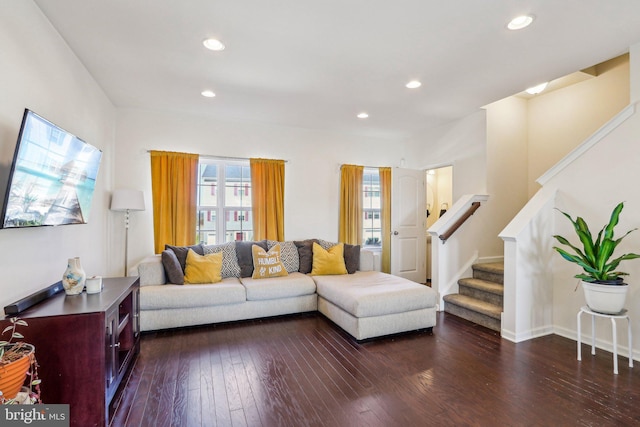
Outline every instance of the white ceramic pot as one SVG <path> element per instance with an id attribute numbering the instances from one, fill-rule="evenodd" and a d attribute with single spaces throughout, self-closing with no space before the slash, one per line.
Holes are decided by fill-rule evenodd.
<path id="1" fill-rule="evenodd" d="M 618 285 L 605 285 L 581 281 L 587 305 L 593 311 L 606 314 L 619 314 L 624 308 L 627 293 L 629 286 L 625 283 Z"/>
<path id="2" fill-rule="evenodd" d="M 87 294 L 91 294 L 100 293 L 102 289 L 102 277 L 98 276 L 95 276 L 86 278 L 85 286 L 86 292 Z"/>
<path id="3" fill-rule="evenodd" d="M 84 290 L 86 278 L 86 274 L 82 268 L 78 257 L 68 259 L 67 268 L 63 274 L 62 283 L 63 286 L 67 295 L 78 295 Z"/>

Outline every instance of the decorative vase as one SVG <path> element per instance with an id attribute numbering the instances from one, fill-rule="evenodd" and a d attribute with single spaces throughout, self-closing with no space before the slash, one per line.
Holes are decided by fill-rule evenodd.
<path id="1" fill-rule="evenodd" d="M 32 362 L 35 349 L 31 344 L 21 344 L 26 347 L 24 356 L 5 365 L 0 365 L 0 390 L 4 399 L 13 399 L 20 390 L 24 383 L 30 366 Z"/>
<path id="2" fill-rule="evenodd" d="M 81 267 L 79 257 L 68 259 L 68 265 L 62 279 L 63 286 L 67 295 L 77 295 L 83 292 L 86 279 L 86 273 Z"/>
<path id="3" fill-rule="evenodd" d="M 627 293 L 629 286 L 625 283 L 616 285 L 612 284 L 608 285 L 581 281 L 587 305 L 592 311 L 605 314 L 619 314 L 624 308 Z"/>

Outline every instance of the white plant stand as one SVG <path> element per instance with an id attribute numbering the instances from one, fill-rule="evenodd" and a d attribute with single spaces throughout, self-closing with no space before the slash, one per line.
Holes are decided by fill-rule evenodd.
<path id="1" fill-rule="evenodd" d="M 587 306 L 582 306 L 577 315 L 577 360 L 581 362 L 581 315 L 584 313 L 591 315 L 592 325 L 592 333 L 591 354 L 595 356 L 595 317 L 601 317 L 611 319 L 612 327 L 613 355 L 613 370 L 614 374 L 618 374 L 617 345 L 617 338 L 616 321 L 619 319 L 627 319 L 629 362 L 629 367 L 633 367 L 633 360 L 632 353 L 633 349 L 632 344 L 632 336 L 630 319 L 625 308 L 619 314 L 606 314 L 595 312 L 588 308 Z"/>

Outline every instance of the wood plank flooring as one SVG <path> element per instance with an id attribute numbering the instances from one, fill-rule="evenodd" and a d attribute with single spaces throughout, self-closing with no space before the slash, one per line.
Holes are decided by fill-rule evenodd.
<path id="1" fill-rule="evenodd" d="M 497 426 L 595 426 L 640 425 L 640 365 L 629 369 L 626 357 L 619 358 L 619 375 L 613 375 L 611 354 L 600 350 L 592 357 L 588 345 L 583 346 L 583 362 L 576 361 L 576 342 L 553 335 L 517 344 L 502 340 L 497 333 L 442 312 L 432 334 L 423 331 L 358 343 L 323 316 L 317 313 L 145 334 L 142 338 L 141 353 L 122 392 L 116 399 L 111 426 Z"/>

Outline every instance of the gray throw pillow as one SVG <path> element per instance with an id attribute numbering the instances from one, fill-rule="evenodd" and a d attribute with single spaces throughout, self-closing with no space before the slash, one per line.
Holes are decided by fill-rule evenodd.
<path id="1" fill-rule="evenodd" d="M 346 269 L 349 274 L 354 274 L 358 270 L 360 262 L 360 245 L 356 245 L 344 244 L 344 257 Z"/>
<path id="2" fill-rule="evenodd" d="M 299 272 L 305 274 L 309 274 L 312 270 L 313 253 L 312 252 L 313 243 L 318 242 L 317 239 L 310 239 L 302 241 L 295 241 L 294 243 L 297 248 L 299 257 Z"/>
<path id="3" fill-rule="evenodd" d="M 240 277 L 244 278 L 248 277 L 252 277 L 254 268 L 253 264 L 252 245 L 258 245 L 266 251 L 268 251 L 266 239 L 261 241 L 236 241 L 236 253 L 237 259 L 240 269 Z"/>
<path id="4" fill-rule="evenodd" d="M 161 256 L 162 262 L 168 282 L 173 284 L 180 285 L 184 285 L 184 275 L 183 270 L 180 265 L 179 261 L 174 251 L 167 249 L 162 252 Z"/>
<path id="5" fill-rule="evenodd" d="M 165 244 L 165 250 L 169 249 L 174 252 L 179 262 L 184 274 L 184 272 L 188 250 L 191 249 L 195 252 L 200 255 L 204 255 L 204 251 L 202 245 L 198 244 L 199 245 L 185 246 L 176 246 Z"/>

